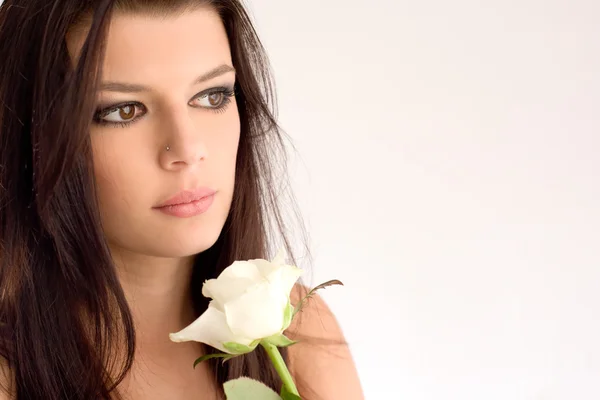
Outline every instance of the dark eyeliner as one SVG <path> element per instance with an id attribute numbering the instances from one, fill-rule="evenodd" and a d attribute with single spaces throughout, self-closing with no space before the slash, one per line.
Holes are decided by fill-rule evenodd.
<path id="1" fill-rule="evenodd" d="M 124 107 L 131 106 L 136 107 L 145 112 L 146 112 L 145 106 L 139 102 L 132 101 L 128 102 L 120 103 L 105 107 L 98 108 L 94 114 L 93 119 L 94 122 L 100 125 L 116 126 L 125 127 L 143 117 L 142 115 L 130 121 L 122 122 L 107 121 L 103 121 L 102 118 Z"/>
<path id="2" fill-rule="evenodd" d="M 222 103 L 216 107 L 196 107 L 199 108 L 206 109 L 213 112 L 217 113 L 221 113 L 226 111 L 227 106 L 231 103 L 231 97 L 235 97 L 235 87 L 228 87 L 222 86 L 220 87 L 214 87 L 201 92 L 192 98 L 191 102 L 197 99 L 209 96 L 213 94 L 223 94 L 224 96 Z"/>
<path id="3" fill-rule="evenodd" d="M 143 118 L 147 111 L 145 106 L 139 102 L 132 101 L 128 102 L 120 103 L 105 107 L 98 108 L 94 114 L 93 121 L 97 124 L 104 126 L 127 127 L 141 118 Z M 217 113 L 225 112 L 227 107 L 231 102 L 231 97 L 235 97 L 235 87 L 223 87 L 215 87 L 202 91 L 192 98 L 191 102 L 197 99 L 215 94 L 223 94 L 223 99 L 220 105 L 216 107 L 204 107 L 198 106 L 194 108 L 205 109 Z M 143 114 L 129 121 L 121 122 L 107 121 L 103 121 L 102 118 L 126 106 L 133 106 L 138 108 L 144 112 Z"/>
<path id="4" fill-rule="evenodd" d="M 205 96 L 217 93 L 222 93 L 226 95 L 226 97 L 230 97 L 234 95 L 235 93 L 235 88 L 233 87 L 228 87 L 223 86 L 219 87 L 214 87 L 203 91 L 194 96 L 192 100 Z"/>

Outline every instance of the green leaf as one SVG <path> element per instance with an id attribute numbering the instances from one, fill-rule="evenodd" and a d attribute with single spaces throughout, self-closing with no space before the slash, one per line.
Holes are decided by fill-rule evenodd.
<path id="1" fill-rule="evenodd" d="M 280 395 L 282 399 L 283 400 L 301 400 L 301 396 L 300 398 L 298 395 L 291 393 L 285 385 L 283 385 L 281 391 Z"/>
<path id="2" fill-rule="evenodd" d="M 258 381 L 245 377 L 236 379 L 225 382 L 224 387 L 227 400 L 282 400 L 282 398 L 274 391 L 262 383 Z"/>
<path id="3" fill-rule="evenodd" d="M 334 285 L 340 285 L 344 286 L 342 282 L 338 280 L 330 280 L 319 285 L 312 289 L 297 305 L 294 311 L 292 318 L 302 309 L 305 303 L 317 290 L 326 288 L 326 287 Z"/>
<path id="4" fill-rule="evenodd" d="M 292 305 L 288 299 L 288 303 L 285 310 L 284 316 L 284 320 L 282 330 L 286 330 L 290 325 L 294 315 L 295 311 L 294 307 Z"/>
<path id="5" fill-rule="evenodd" d="M 257 339 L 253 341 L 247 346 L 234 342 L 226 342 L 222 344 L 231 354 L 235 355 L 239 355 L 248 353 L 253 351 L 257 347 L 261 340 L 262 339 Z"/>
<path id="6" fill-rule="evenodd" d="M 252 351 L 250 347 L 248 346 L 233 342 L 226 342 L 222 344 L 224 348 L 229 351 L 233 354 L 243 354 Z"/>
<path id="7" fill-rule="evenodd" d="M 286 337 L 286 336 L 282 334 L 278 334 L 264 339 L 262 340 L 265 341 L 274 345 L 278 347 L 287 347 L 297 343 L 297 341 L 294 341 Z"/>
<path id="8" fill-rule="evenodd" d="M 222 353 L 217 353 L 215 354 L 211 354 L 205 355 L 199 358 L 195 361 L 193 366 L 194 368 L 200 363 L 209 359 L 216 358 L 224 358 L 224 362 L 225 361 L 233 357 L 231 356 L 233 355 Z"/>
<path id="9" fill-rule="evenodd" d="M 228 361 L 233 358 L 237 357 L 237 355 L 230 355 L 227 357 L 223 357 L 222 362 L 221 364 L 224 365 L 226 361 Z"/>

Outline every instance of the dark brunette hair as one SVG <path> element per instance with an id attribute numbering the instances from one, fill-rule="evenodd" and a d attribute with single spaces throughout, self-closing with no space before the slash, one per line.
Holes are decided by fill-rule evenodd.
<path id="1" fill-rule="evenodd" d="M 5 0 L 0 9 L 0 351 L 12 376 L 12 393 L 22 399 L 111 399 L 117 397 L 114 389 L 130 369 L 135 353 L 135 331 L 131 315 L 101 228 L 96 195 L 89 130 L 95 105 L 94 95 L 101 72 L 108 22 L 113 12 L 128 12 L 155 15 L 183 12 L 191 7 L 210 7 L 218 12 L 226 29 L 237 74 L 236 95 L 241 123 L 234 196 L 230 212 L 220 236 L 212 247 L 197 256 L 192 282 L 194 302 L 198 316 L 207 308 L 208 300 L 199 293 L 203 281 L 217 275 L 235 260 L 272 257 L 277 247 L 285 247 L 292 262 L 299 261 L 288 235 L 292 230 L 303 246 L 303 268 L 311 262 L 300 214 L 293 213 L 294 228 L 278 209 L 279 200 L 284 197 L 294 207 L 294 200 L 287 184 L 284 134 L 276 122 L 274 89 L 265 51 L 242 4 L 237 0 Z M 244 375 L 259 379 L 278 391 L 281 383 L 261 348 L 254 352 L 231 360 L 224 364 L 217 360 L 210 360 L 219 387 L 227 380 Z M 70 29 L 83 24 L 90 29 L 77 62 L 70 59 L 65 39 Z"/>

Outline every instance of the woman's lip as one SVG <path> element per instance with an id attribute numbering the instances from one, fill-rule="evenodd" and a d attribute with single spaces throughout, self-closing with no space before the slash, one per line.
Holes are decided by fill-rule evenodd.
<path id="1" fill-rule="evenodd" d="M 194 201 L 178 204 L 156 207 L 155 209 L 165 214 L 181 218 L 187 218 L 195 216 L 203 213 L 207 211 L 213 203 L 215 195 L 214 194 L 206 196 Z"/>
<path id="2" fill-rule="evenodd" d="M 188 190 L 182 190 L 172 197 L 154 208 L 161 208 L 170 206 L 187 204 L 195 202 L 201 200 L 206 197 L 213 196 L 216 192 L 214 189 L 206 187 L 201 187 L 196 189 Z"/>

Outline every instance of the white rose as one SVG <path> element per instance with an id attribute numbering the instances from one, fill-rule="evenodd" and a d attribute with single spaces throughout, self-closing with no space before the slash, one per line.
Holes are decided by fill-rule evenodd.
<path id="1" fill-rule="evenodd" d="M 303 271 L 295 266 L 284 264 L 283 254 L 281 251 L 272 262 L 260 258 L 247 261 L 237 261 L 223 271 L 217 278 L 205 281 L 202 290 L 203 295 L 212 299 L 206 311 L 194 322 L 179 332 L 170 334 L 170 339 L 175 342 L 194 341 L 205 343 L 228 354 L 239 354 L 252 351 L 261 340 L 279 335 L 289 326 L 294 308 L 290 302 L 291 290 Z"/>

